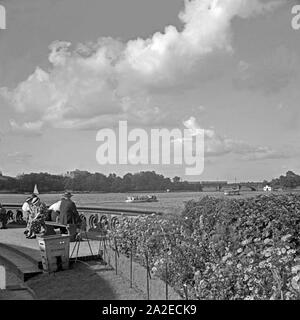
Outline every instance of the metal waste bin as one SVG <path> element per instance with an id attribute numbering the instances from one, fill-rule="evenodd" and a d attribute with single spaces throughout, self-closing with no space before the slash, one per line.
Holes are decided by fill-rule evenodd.
<path id="1" fill-rule="evenodd" d="M 41 254 L 43 270 L 48 272 L 52 272 L 69 269 L 69 259 L 70 235 L 53 235 L 51 236 L 46 236 L 37 238 Z"/>

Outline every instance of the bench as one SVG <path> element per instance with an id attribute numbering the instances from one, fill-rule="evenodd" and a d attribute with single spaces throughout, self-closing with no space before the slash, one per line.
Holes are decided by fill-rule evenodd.
<path id="1" fill-rule="evenodd" d="M 76 233 L 77 227 L 75 224 L 70 224 L 66 225 L 55 222 L 45 221 L 46 227 L 46 231 L 45 236 L 56 235 L 55 229 L 60 229 L 60 233 L 62 234 L 66 234 L 70 236 L 70 241 L 75 241 L 77 232 Z"/>

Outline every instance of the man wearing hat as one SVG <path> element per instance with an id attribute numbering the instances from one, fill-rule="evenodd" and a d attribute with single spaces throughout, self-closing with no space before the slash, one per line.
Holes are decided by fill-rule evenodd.
<path id="1" fill-rule="evenodd" d="M 65 192 L 61 200 L 60 208 L 59 223 L 66 225 L 69 224 L 73 224 L 80 225 L 81 221 L 80 217 L 75 204 L 71 199 L 73 195 L 69 192 Z"/>

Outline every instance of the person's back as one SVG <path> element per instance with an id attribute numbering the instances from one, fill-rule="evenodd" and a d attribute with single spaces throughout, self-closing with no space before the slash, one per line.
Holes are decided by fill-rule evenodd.
<path id="1" fill-rule="evenodd" d="M 80 219 L 79 214 L 76 207 L 75 203 L 71 200 L 69 195 L 67 194 L 69 196 L 64 196 L 61 201 L 60 208 L 59 223 L 66 225 L 69 224 L 78 224 L 80 223 Z"/>

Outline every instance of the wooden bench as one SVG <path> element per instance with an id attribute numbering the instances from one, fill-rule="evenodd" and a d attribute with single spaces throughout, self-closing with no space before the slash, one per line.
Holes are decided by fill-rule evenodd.
<path id="1" fill-rule="evenodd" d="M 46 226 L 47 228 L 45 236 L 56 235 L 55 229 L 60 229 L 61 234 L 66 234 L 70 236 L 70 241 L 75 241 L 76 235 L 77 234 L 76 230 L 77 228 L 75 224 L 70 224 L 66 225 L 55 222 L 47 221 L 45 221 Z"/>

